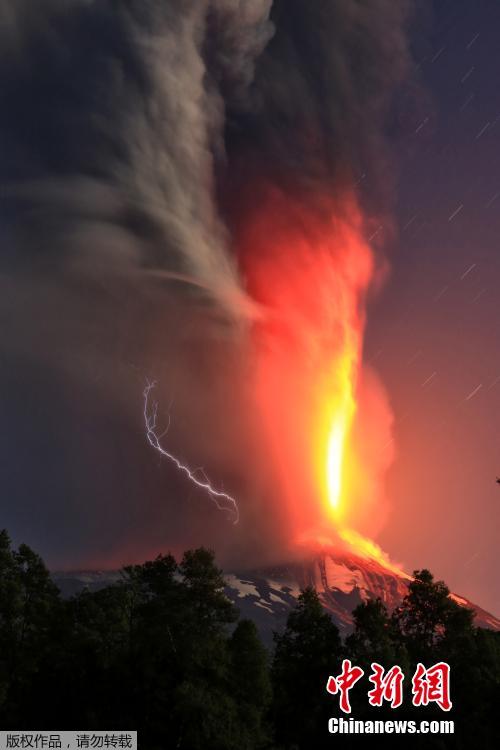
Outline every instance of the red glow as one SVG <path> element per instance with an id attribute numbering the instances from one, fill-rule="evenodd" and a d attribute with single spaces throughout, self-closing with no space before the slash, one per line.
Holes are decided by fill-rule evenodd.
<path id="1" fill-rule="evenodd" d="M 363 513 L 371 505 L 361 498 L 363 492 L 375 493 L 380 466 L 366 448 L 367 434 L 361 428 L 364 417 L 360 410 L 360 379 L 366 296 L 375 275 L 374 254 L 364 239 L 362 218 L 354 198 L 350 196 L 339 202 L 319 196 L 313 202 L 309 196 L 307 205 L 275 188 L 267 187 L 261 194 L 266 202 L 248 214 L 238 239 L 242 266 L 249 292 L 264 308 L 263 318 L 255 326 L 255 343 L 257 354 L 256 395 L 281 486 L 279 490 L 285 501 L 289 538 L 296 541 L 327 538 L 333 527 L 361 554 L 380 557 L 379 549 L 350 528 L 363 526 Z M 378 404 L 367 411 L 382 414 L 382 441 L 386 427 L 386 404 L 375 387 L 370 398 Z"/>

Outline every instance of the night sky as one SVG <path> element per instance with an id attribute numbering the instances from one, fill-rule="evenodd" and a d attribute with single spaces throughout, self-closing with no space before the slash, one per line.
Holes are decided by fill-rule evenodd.
<path id="1" fill-rule="evenodd" d="M 238 324 L 225 319 L 228 308 L 246 309 L 232 259 L 221 251 L 234 210 L 227 194 L 217 195 L 225 222 L 220 222 L 202 180 L 211 163 L 199 138 L 197 112 L 181 104 L 199 95 L 190 78 L 161 79 L 162 100 L 155 100 L 156 67 L 139 57 L 155 48 L 130 42 L 142 5 L 131 0 L 129 18 L 111 0 L 93 15 L 91 2 L 76 1 L 73 15 L 57 0 L 44 0 L 51 13 L 42 16 L 23 0 L 14 14 L 7 0 L 0 0 L 1 64 L 0 341 L 0 477 L 2 484 L 2 522 L 16 542 L 27 541 L 54 567 L 79 568 L 141 560 L 168 547 L 178 551 L 193 543 L 211 543 L 231 561 L 237 549 L 250 562 L 271 545 L 280 512 L 268 519 L 268 479 L 256 470 L 265 455 L 245 379 L 250 364 Z M 376 242 L 391 266 L 384 285 L 369 302 L 364 358 L 381 376 L 394 414 L 394 441 L 380 447 L 397 455 L 385 478 L 389 512 L 377 542 L 408 570 L 426 566 L 455 591 L 496 614 L 500 612 L 497 551 L 500 515 L 500 434 L 500 248 L 500 5 L 493 0 L 448 0 L 417 5 L 407 38 L 416 69 L 397 85 L 396 103 L 384 130 L 384 164 L 368 165 L 367 151 L 378 152 L 380 122 L 374 104 L 333 127 L 335 190 L 342 184 L 345 152 L 342 137 L 359 121 L 352 144 L 358 188 L 370 205 L 384 191 Z M 226 147 L 229 166 L 239 165 L 242 149 L 262 148 L 263 162 L 278 152 L 279 171 L 289 167 L 291 153 L 306 175 L 296 191 L 304 196 L 316 174 L 286 130 L 296 115 L 291 105 L 266 121 L 245 111 L 242 92 L 255 75 L 250 60 L 260 55 L 271 37 L 267 0 L 256 1 L 240 33 L 233 36 L 215 20 L 211 30 L 237 57 L 231 72 L 216 44 L 203 50 L 220 85 L 204 113 L 211 136 L 220 128 L 222 98 L 227 103 Z M 172 415 L 171 443 L 181 455 L 194 457 L 234 492 L 251 497 L 239 530 L 149 449 L 144 436 L 141 395 L 146 378 L 159 379 L 159 398 Z M 160 72 L 193 51 L 176 14 L 181 4 L 172 1 L 167 26 L 170 40 L 157 67 Z M 374 43 L 366 46 L 369 65 L 386 55 L 373 85 L 386 86 L 391 53 Z M 370 33 L 380 36 L 403 23 L 391 4 L 380 1 L 385 13 Z M 218 170 L 230 172 L 215 134 L 209 148 Z M 332 5 L 342 20 L 350 4 L 316 2 L 308 8 Z M 159 29 L 152 11 L 140 33 Z M 302 90 L 290 73 L 290 100 Z M 281 23 L 294 25 L 300 17 L 301 0 L 292 1 L 298 17 Z M 302 45 L 315 71 L 316 52 Z M 277 2 L 275 22 L 287 10 Z M 275 132 L 284 134 L 277 152 Z"/>
<path id="2" fill-rule="evenodd" d="M 500 7 L 496 2 L 437 2 L 434 15 L 414 37 L 415 54 L 426 93 L 413 129 L 398 154 L 399 175 L 395 197 L 399 235 L 395 243 L 390 280 L 369 317 L 366 357 L 372 360 L 389 391 L 396 418 L 395 435 L 397 458 L 388 476 L 388 492 L 393 501 L 392 515 L 379 541 L 410 568 L 423 562 L 457 590 L 473 596 L 497 613 L 500 606 L 497 570 L 500 511 L 500 487 L 494 483 L 499 471 L 500 362 L 499 329 L 500 303 L 500 118 L 500 46 L 498 42 Z"/>

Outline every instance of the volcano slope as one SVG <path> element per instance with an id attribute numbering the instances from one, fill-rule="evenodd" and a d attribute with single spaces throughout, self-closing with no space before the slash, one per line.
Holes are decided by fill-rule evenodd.
<path id="1" fill-rule="evenodd" d="M 273 632 L 279 632 L 284 628 L 289 613 L 296 604 L 300 591 L 308 586 L 315 588 L 324 606 L 338 627 L 343 638 L 351 632 L 353 620 L 352 613 L 356 606 L 369 599 L 380 598 L 390 612 L 399 605 L 407 592 L 410 576 L 397 572 L 376 560 L 333 550 L 304 557 L 301 561 L 246 571 L 236 571 L 225 574 L 227 595 L 239 609 L 241 617 L 254 620 L 265 644 L 271 647 L 273 640 Z M 96 590 L 120 581 L 120 574 L 116 571 L 79 571 L 53 574 L 53 578 L 64 596 L 68 597 L 85 588 Z M 475 625 L 500 631 L 500 620 L 463 597 L 451 593 L 452 598 L 461 605 L 472 608 L 475 613 Z"/>

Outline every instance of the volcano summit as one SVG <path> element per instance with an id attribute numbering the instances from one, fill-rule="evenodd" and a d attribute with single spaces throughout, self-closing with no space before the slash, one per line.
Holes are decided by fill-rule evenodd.
<path id="1" fill-rule="evenodd" d="M 247 571 L 237 571 L 225 574 L 227 595 L 240 610 L 241 617 L 250 619 L 255 622 L 266 645 L 271 646 L 273 632 L 284 629 L 289 612 L 296 604 L 301 590 L 311 585 L 317 591 L 324 606 L 344 637 L 351 632 L 353 622 L 352 611 L 362 602 L 371 599 L 380 598 L 390 612 L 400 605 L 407 592 L 411 577 L 384 565 L 376 560 L 332 549 L 307 556 L 300 561 Z M 78 572 L 55 572 L 52 577 L 65 596 L 70 596 L 85 588 L 96 590 L 121 580 L 118 571 L 82 571 Z M 458 604 L 474 609 L 476 626 L 500 631 L 500 620 L 460 595 L 450 594 Z"/>

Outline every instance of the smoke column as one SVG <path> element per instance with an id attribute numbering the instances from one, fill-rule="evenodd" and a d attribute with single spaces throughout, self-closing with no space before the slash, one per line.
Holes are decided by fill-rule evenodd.
<path id="1" fill-rule="evenodd" d="M 377 243 L 388 236 L 392 182 L 385 135 L 395 119 L 393 99 L 411 71 L 406 35 L 409 5 L 382 0 L 370 2 L 284 0 L 72 0 L 0 0 L 2 191 L 0 278 L 4 403 L 5 440 L 6 484 L 15 499 L 7 518 L 21 534 L 32 503 L 47 510 L 29 542 L 53 549 L 61 536 L 66 540 L 55 563 L 131 559 L 174 544 L 213 543 L 229 555 L 257 555 L 334 525 L 336 511 L 328 507 L 338 465 L 343 464 L 343 492 L 337 513 L 360 528 L 379 500 L 379 484 L 390 455 L 378 451 L 390 436 L 390 414 L 377 376 L 361 367 L 367 299 L 384 276 L 386 265 Z M 167 469 L 158 466 L 142 443 L 141 396 L 146 376 L 160 381 L 159 404 L 173 402 L 169 449 L 217 479 L 239 503 L 241 520 L 231 539 L 222 516 Z M 31 452 L 40 465 L 29 481 L 20 457 L 43 442 L 46 454 Z M 335 449 L 349 437 L 348 457 Z M 330 481 L 321 473 L 330 464 Z"/>
<path id="2" fill-rule="evenodd" d="M 351 525 L 373 535 L 379 529 L 385 514 L 382 490 L 383 473 L 392 460 L 391 435 L 392 417 L 385 393 L 373 372 L 362 367 L 363 341 L 368 297 L 381 283 L 387 268 L 377 240 L 390 236 L 389 197 L 392 185 L 384 133 L 391 115 L 392 97 L 411 67 L 404 32 L 409 8 L 404 4 L 303 3 L 275 1 L 271 15 L 276 31 L 258 61 L 254 81 L 246 98 L 229 102 L 226 130 L 228 162 L 221 175 L 222 199 L 247 293 L 260 304 L 263 313 L 252 329 L 256 368 L 256 395 L 277 475 L 280 497 L 286 508 L 284 523 L 289 543 L 329 543 L 339 530 L 343 539 L 357 544 L 358 536 L 350 532 Z"/>

